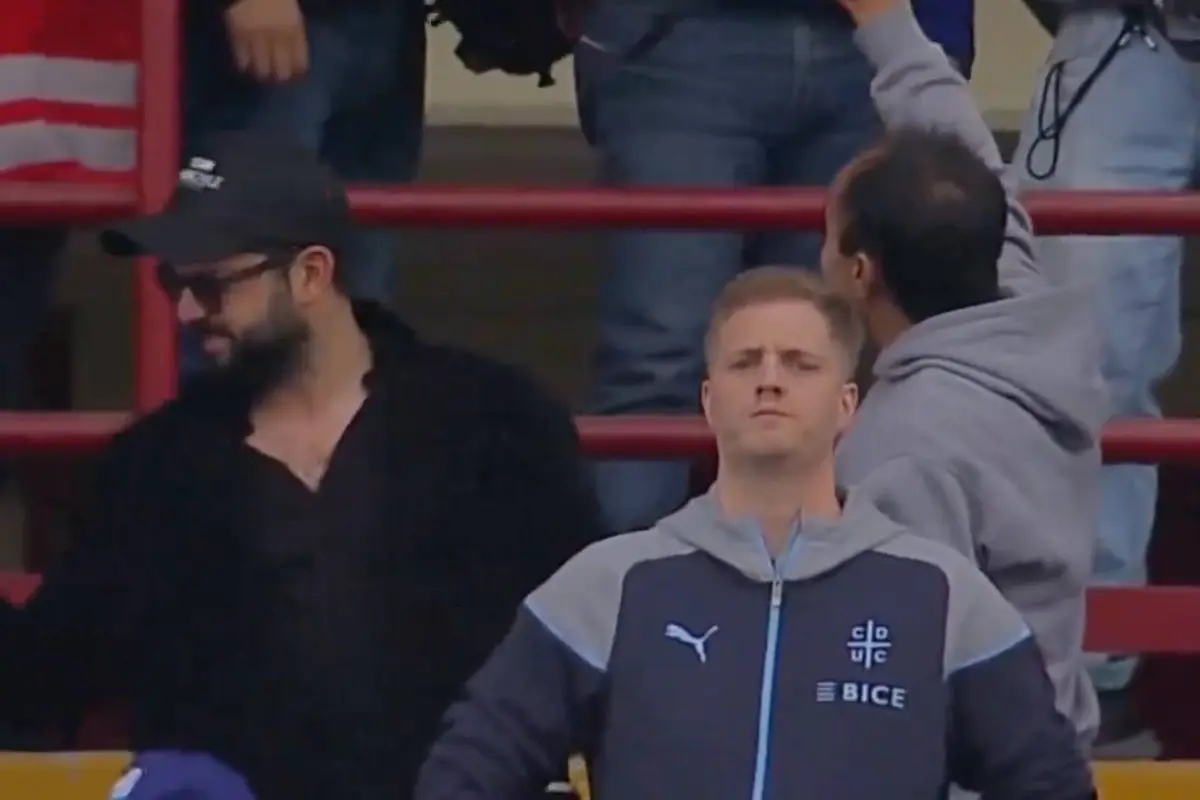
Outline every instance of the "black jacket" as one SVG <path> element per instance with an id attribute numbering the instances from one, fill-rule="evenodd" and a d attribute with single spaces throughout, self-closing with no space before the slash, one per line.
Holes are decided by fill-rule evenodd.
<path id="1" fill-rule="evenodd" d="M 372 343 L 375 363 L 368 386 L 386 402 L 385 446 L 391 524 L 383 526 L 370 546 L 379 561 L 365 585 L 347 586 L 380 621 L 387 645 L 363 671 L 391 677 L 373 709 L 354 705 L 343 730 L 314 730 L 307 739 L 281 725 L 278 711 L 304 706 L 306 697 L 279 692 L 275 675 L 262 667 L 254 625 L 262 567 L 248 552 L 250 522 L 237 467 L 248 405 L 214 380 L 204 380 L 115 437 L 102 460 L 94 511 L 69 553 L 45 573 L 43 586 L 23 610 L 0 605 L 0 715 L 22 725 L 60 723 L 103 695 L 116 691 L 130 701 L 132 749 L 183 748 L 208 751 L 246 774 L 262 800 L 406 798 L 443 712 L 509 626 L 521 599 L 600 532 L 599 513 L 582 473 L 577 436 L 568 411 L 516 370 L 459 350 L 424 344 L 387 312 L 364 304 L 355 310 Z"/>

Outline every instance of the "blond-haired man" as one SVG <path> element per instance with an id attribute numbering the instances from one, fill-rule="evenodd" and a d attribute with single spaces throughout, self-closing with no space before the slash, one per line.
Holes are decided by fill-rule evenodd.
<path id="1" fill-rule="evenodd" d="M 852 800 L 885 797 L 935 798 L 951 780 L 996 800 L 1085 800 L 1094 796 L 1088 765 L 1076 746 L 1073 728 L 1057 711 L 1038 649 L 1018 615 L 967 559 L 892 522 L 869 502 L 840 496 L 834 484 L 834 442 L 851 423 L 858 395 L 852 379 L 863 332 L 849 304 L 809 276 L 769 267 L 742 275 L 721 296 L 707 336 L 708 373 L 701 400 L 719 452 L 718 476 L 710 492 L 650 529 L 608 539 L 583 551 L 525 600 L 511 631 L 451 711 L 418 781 L 416 800 L 523 800 L 555 777 L 569 753 L 584 752 L 591 760 L 594 798 L 709 798 L 824 797 Z"/>

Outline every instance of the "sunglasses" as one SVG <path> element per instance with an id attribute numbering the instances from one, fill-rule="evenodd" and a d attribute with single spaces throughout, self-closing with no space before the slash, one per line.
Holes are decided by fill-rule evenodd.
<path id="1" fill-rule="evenodd" d="M 233 271 L 222 273 L 207 271 L 198 271 L 194 273 L 180 273 L 174 265 L 161 261 L 157 267 L 157 279 L 161 289 L 172 301 L 177 302 L 185 291 L 189 292 L 201 308 L 208 313 L 219 313 L 230 289 L 238 284 L 251 280 L 272 271 L 286 269 L 292 265 L 299 248 L 269 254 L 261 262 Z"/>

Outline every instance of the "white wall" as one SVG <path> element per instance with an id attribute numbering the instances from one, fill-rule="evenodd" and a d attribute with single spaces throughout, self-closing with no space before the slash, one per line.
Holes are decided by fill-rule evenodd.
<path id="1" fill-rule="evenodd" d="M 452 53 L 458 38 L 449 24 L 432 30 L 430 49 L 429 111 L 431 124 L 475 124 L 518 125 L 575 124 L 570 64 L 564 62 L 556 68 L 557 86 L 539 89 L 534 78 L 515 78 L 498 75 L 475 76 L 461 67 Z M 1048 40 L 1019 0 L 977 0 L 978 59 L 973 84 L 982 107 L 995 127 L 1015 128 L 1033 88 L 1034 75 L 1048 47 Z"/>

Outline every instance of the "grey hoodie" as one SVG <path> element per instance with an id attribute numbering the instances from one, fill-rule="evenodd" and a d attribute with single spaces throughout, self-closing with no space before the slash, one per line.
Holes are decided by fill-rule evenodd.
<path id="1" fill-rule="evenodd" d="M 1026 620 L 1045 654 L 1060 710 L 1073 720 L 1083 740 L 1090 740 L 1099 721 L 1095 695 L 1084 670 L 1082 647 L 1085 619 L 1085 590 L 1091 571 L 1099 514 L 1100 430 L 1109 413 L 1100 370 L 1100 340 L 1087 290 L 1052 288 L 1036 270 L 1029 220 L 1010 190 L 1008 240 L 998 268 L 1009 299 L 941 315 L 917 324 L 881 353 L 874 367 L 875 381 L 837 455 L 838 480 L 870 498 L 885 513 L 921 535 L 946 542 L 973 558 Z M 860 45 L 879 70 L 872 91 L 886 125 L 938 125 L 958 132 L 998 173 L 1004 169 L 995 145 L 961 78 L 919 32 L 910 15 L 901 8 L 859 31 Z"/>

